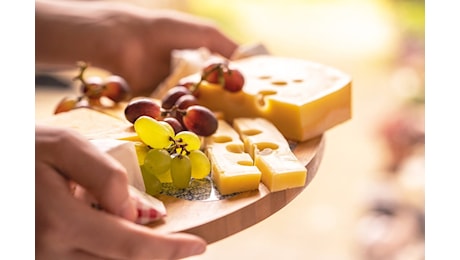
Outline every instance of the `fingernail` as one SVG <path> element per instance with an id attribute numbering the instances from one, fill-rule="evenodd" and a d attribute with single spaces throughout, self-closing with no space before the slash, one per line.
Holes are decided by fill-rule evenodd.
<path id="1" fill-rule="evenodd" d="M 207 244 L 205 242 L 201 242 L 199 243 L 195 243 L 195 244 L 192 248 L 192 250 L 191 250 L 193 254 L 198 255 L 204 253 L 206 249 Z"/>

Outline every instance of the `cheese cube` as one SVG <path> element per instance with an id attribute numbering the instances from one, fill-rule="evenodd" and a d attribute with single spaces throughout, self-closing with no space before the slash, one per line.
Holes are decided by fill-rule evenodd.
<path id="1" fill-rule="evenodd" d="M 288 142 L 274 125 L 265 119 L 261 118 L 235 118 L 233 124 L 234 128 L 239 134 L 245 145 L 246 152 L 250 153 L 254 160 L 256 165 L 262 173 L 261 181 L 269 190 L 273 192 L 297 187 L 301 187 L 305 185 L 307 176 L 307 169 L 296 157 L 291 150 Z"/>
<path id="2" fill-rule="evenodd" d="M 212 168 L 211 172 L 211 176 L 219 192 L 223 195 L 246 191 L 254 190 L 258 189 L 261 178 L 261 171 L 256 167 L 250 155 L 244 152 L 244 145 L 239 136 L 229 124 L 222 120 L 218 120 L 218 128 L 215 134 L 205 138 L 206 153 L 211 163 Z"/>

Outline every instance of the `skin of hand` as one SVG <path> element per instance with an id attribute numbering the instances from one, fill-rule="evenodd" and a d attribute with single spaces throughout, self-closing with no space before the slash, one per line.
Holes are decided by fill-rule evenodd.
<path id="1" fill-rule="evenodd" d="M 125 169 L 114 159 L 96 148 L 81 135 L 71 130 L 48 126 L 36 125 L 35 136 L 35 251 L 36 259 L 176 259 L 204 253 L 206 246 L 206 242 L 200 238 L 189 234 L 178 233 L 174 234 L 157 234 L 151 228 L 133 223 L 137 215 L 135 207 L 129 196 L 127 175 Z M 79 185 L 92 194 L 106 211 L 95 210 L 83 201 L 78 199 L 73 195 L 72 187 Z"/>
<path id="2" fill-rule="evenodd" d="M 54 1 L 36 0 L 35 18 L 36 44 L 36 64 L 76 66 L 76 61 L 85 61 L 96 67 L 104 69 L 113 74 L 119 75 L 126 79 L 130 86 L 134 96 L 149 95 L 171 73 L 171 51 L 175 49 L 194 49 L 202 47 L 208 48 L 212 52 L 229 58 L 239 45 L 218 29 L 215 23 L 206 19 L 171 10 L 161 10 L 147 9 L 123 3 L 108 3 L 104 1 Z"/>

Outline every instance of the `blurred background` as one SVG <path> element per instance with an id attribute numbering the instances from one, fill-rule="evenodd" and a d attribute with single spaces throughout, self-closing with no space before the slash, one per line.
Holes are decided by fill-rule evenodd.
<path id="1" fill-rule="evenodd" d="M 262 43 L 275 55 L 303 58 L 335 67 L 351 75 L 353 79 L 353 118 L 327 132 L 325 153 L 316 177 L 304 192 L 291 203 L 267 219 L 239 233 L 210 245 L 205 254 L 190 259 L 202 260 L 213 259 L 310 259 L 333 260 L 417 260 L 425 258 L 425 167 L 425 94 L 425 2 L 421 0 L 243 0 L 224 1 L 202 0 L 130 0 L 122 0 L 150 8 L 175 9 L 212 19 L 228 34 L 241 43 Z"/>

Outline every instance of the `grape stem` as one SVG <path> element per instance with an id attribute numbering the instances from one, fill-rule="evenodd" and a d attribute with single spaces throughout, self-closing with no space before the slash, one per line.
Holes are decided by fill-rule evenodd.
<path id="1" fill-rule="evenodd" d="M 214 66 L 208 71 L 202 73 L 200 78 L 199 82 L 198 82 L 192 86 L 191 91 L 192 93 L 196 93 L 194 92 L 197 91 L 202 82 L 203 81 L 212 73 L 216 71 L 218 71 L 218 76 L 219 84 L 222 85 L 224 84 L 224 80 L 223 75 L 224 68 L 228 67 L 228 61 L 223 62 L 219 63 L 218 63 Z"/>
<path id="2" fill-rule="evenodd" d="M 84 78 L 83 75 L 85 71 L 86 71 L 89 66 L 90 65 L 86 62 L 80 61 L 76 63 L 79 69 L 79 74 L 72 79 L 75 80 L 79 80 L 81 81 L 83 85 L 87 85 L 87 83 Z"/>

